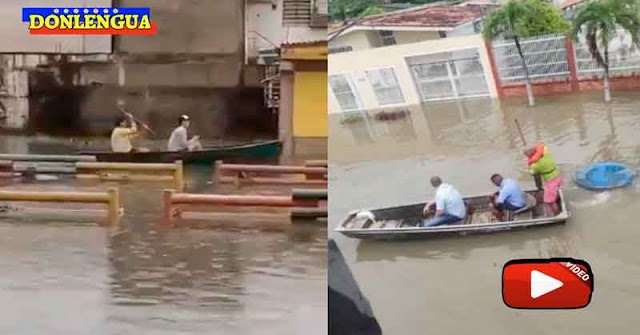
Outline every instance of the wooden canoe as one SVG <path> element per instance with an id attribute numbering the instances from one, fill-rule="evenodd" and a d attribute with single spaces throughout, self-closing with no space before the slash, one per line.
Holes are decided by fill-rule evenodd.
<path id="1" fill-rule="evenodd" d="M 488 233 L 521 228 L 546 225 L 565 222 L 571 215 L 567 210 L 562 192 L 561 191 L 558 200 L 560 212 L 557 216 L 547 212 L 541 202 L 534 201 L 530 209 L 516 214 L 510 213 L 508 221 L 498 222 L 490 212 L 490 195 L 479 195 L 465 198 L 465 202 L 472 211 L 461 223 L 432 227 L 420 227 L 416 226 L 424 220 L 422 212 L 426 203 L 422 203 L 378 209 L 358 210 L 350 212 L 340 224 L 336 230 L 346 236 L 361 239 L 392 239 L 415 238 L 456 233 Z M 366 211 L 372 213 L 375 219 L 366 218 L 357 218 L 358 213 Z M 540 198 L 539 191 L 526 191 L 530 198 Z"/>
<path id="2" fill-rule="evenodd" d="M 182 160 L 184 164 L 201 165 L 209 165 L 218 160 L 226 160 L 235 158 L 258 159 L 263 159 L 276 157 L 280 154 L 281 144 L 278 140 L 266 141 L 235 145 L 221 146 L 205 148 L 201 151 L 181 152 L 158 151 L 127 153 L 118 153 L 102 151 L 81 151 L 76 154 L 95 156 L 98 161 L 107 162 L 123 162 L 146 163 L 170 163 L 178 160 Z"/>

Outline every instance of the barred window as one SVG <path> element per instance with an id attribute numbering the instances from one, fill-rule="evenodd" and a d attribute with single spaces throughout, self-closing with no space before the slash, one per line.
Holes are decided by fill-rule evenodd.
<path id="1" fill-rule="evenodd" d="M 336 99 L 342 110 L 344 111 L 359 110 L 359 105 L 355 91 L 351 82 L 346 75 L 340 74 L 342 75 L 329 75 L 329 84 Z"/>
<path id="2" fill-rule="evenodd" d="M 367 75 L 371 84 L 377 100 L 380 105 L 383 106 L 404 103 L 405 100 L 393 69 L 391 68 L 382 69 L 367 71 Z"/>

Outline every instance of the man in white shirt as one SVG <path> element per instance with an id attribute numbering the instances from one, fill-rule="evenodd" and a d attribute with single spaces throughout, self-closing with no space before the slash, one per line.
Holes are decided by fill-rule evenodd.
<path id="1" fill-rule="evenodd" d="M 432 227 L 456 223 L 463 220 L 466 216 L 466 207 L 462 195 L 451 185 L 443 182 L 439 176 L 433 176 L 430 181 L 432 186 L 437 189 L 434 201 L 428 203 L 423 210 L 425 216 L 432 211 L 435 203 L 435 213 L 431 219 L 424 220 L 422 224 L 423 227 Z"/>
<path id="2" fill-rule="evenodd" d="M 116 125 L 111 134 L 111 147 L 113 152 L 127 153 L 132 151 L 133 147 L 131 143 L 132 138 L 138 135 L 138 131 L 135 120 L 129 115 L 128 119 L 124 117 L 119 117 L 116 121 Z"/>
<path id="3" fill-rule="evenodd" d="M 172 133 L 168 142 L 168 151 L 195 151 L 202 150 L 202 147 L 199 141 L 199 136 L 195 136 L 189 141 L 187 131 L 190 125 L 190 119 L 188 115 L 183 115 L 178 118 L 179 126 L 174 129 Z"/>

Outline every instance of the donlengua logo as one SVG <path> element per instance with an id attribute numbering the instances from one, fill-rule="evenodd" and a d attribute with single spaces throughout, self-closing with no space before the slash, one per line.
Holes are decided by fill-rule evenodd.
<path id="1" fill-rule="evenodd" d="M 157 27 L 155 23 L 151 21 L 151 13 L 150 8 L 113 8 L 109 7 L 97 8 L 62 8 L 58 7 L 44 8 L 24 7 L 22 11 L 22 22 L 27 22 L 30 34 L 37 35 L 152 35 L 156 33 Z"/>

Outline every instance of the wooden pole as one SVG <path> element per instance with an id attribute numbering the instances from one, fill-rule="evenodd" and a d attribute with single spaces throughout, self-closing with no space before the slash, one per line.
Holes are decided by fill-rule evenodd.
<path id="1" fill-rule="evenodd" d="M 518 119 L 515 119 L 515 123 L 524 147 L 526 148 L 527 146 L 527 144 L 523 133 L 520 125 Z"/>
<path id="2" fill-rule="evenodd" d="M 535 184 L 538 189 L 539 190 L 543 190 L 543 184 L 541 175 L 537 174 L 532 176 Z M 520 126 L 519 121 L 515 118 L 515 122 L 522 141 L 525 148 L 526 150 L 527 144 L 524 135 Z"/>
<path id="3" fill-rule="evenodd" d="M 142 125 L 143 128 L 148 131 L 153 135 L 157 135 L 156 134 L 147 124 L 143 122 L 139 119 L 134 116 L 130 113 L 126 111 L 123 107 L 117 107 L 121 112 L 130 117 L 136 122 L 137 122 Z M 147 88 L 147 92 L 148 94 L 148 90 Z"/>

